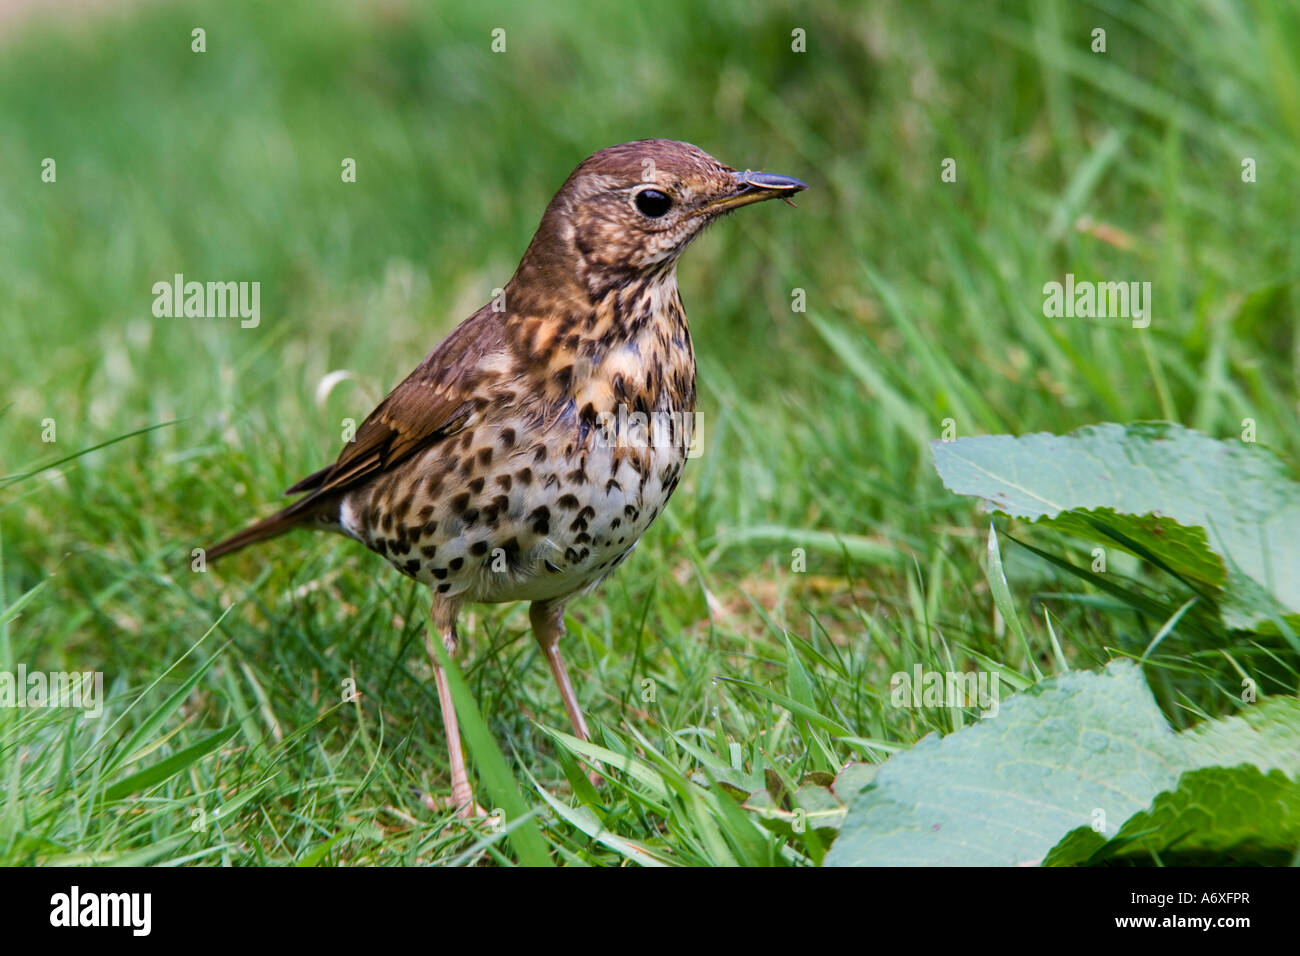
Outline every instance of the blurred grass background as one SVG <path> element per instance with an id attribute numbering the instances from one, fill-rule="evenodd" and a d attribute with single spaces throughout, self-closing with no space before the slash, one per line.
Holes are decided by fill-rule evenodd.
<path id="1" fill-rule="evenodd" d="M 964 719 L 953 712 L 901 712 L 889 706 L 888 675 L 909 667 L 1051 669 L 1044 606 L 1076 667 L 1143 650 L 1155 627 L 1005 543 L 1006 572 L 1041 645 L 1028 654 L 1001 633 L 981 566 L 987 524 L 938 483 L 927 447 L 950 417 L 958 435 L 1069 430 L 1091 422 L 1170 418 L 1227 439 L 1253 418 L 1261 442 L 1298 461 L 1296 280 L 1300 273 L 1300 9 L 1280 3 L 985 2 L 618 4 L 256 3 L 240 0 L 65 10 L 5 20 L 0 49 L 0 473 L 0 543 L 7 603 L 0 656 L 34 667 L 104 671 L 116 703 L 102 724 L 8 714 L 1 742 L 0 860 L 28 861 L 405 862 L 511 858 L 509 848 L 423 809 L 420 793 L 447 791 L 445 748 L 422 645 L 427 597 L 357 545 L 305 535 L 282 539 L 200 576 L 184 570 L 185 555 L 275 506 L 281 489 L 336 455 L 342 418 L 358 419 L 461 319 L 508 279 L 548 199 L 579 160 L 601 146 L 654 135 L 689 140 L 733 165 L 796 175 L 811 185 L 795 211 L 775 204 L 725 221 L 686 254 L 679 275 L 699 358 L 704 454 L 634 558 L 595 596 L 570 607 L 568 655 L 601 740 L 651 739 L 683 777 L 703 759 L 682 741 L 799 779 L 850 758 L 873 760 Z M 520 607 L 477 608 L 465 621 L 467 680 L 532 805 L 582 779 L 539 726 L 568 726 Z M 156 702 L 216 655 L 162 728 L 155 760 L 232 725 L 234 738 L 127 807 L 106 799 L 95 763 L 109 723 L 235 605 L 216 631 L 151 691 Z M 800 861 L 780 839 L 760 848 L 710 833 L 688 799 L 659 814 L 631 786 L 576 796 L 599 824 L 680 863 Z M 1080 279 L 1152 282 L 1154 322 L 1043 318 L 1043 284 L 1070 272 Z M 151 285 L 180 272 L 188 279 L 261 282 L 261 321 L 153 318 Z M 1236 691 L 1218 656 L 1167 640 L 1161 699 L 1176 720 L 1226 708 Z M 761 693 L 717 676 L 799 691 L 857 742 L 803 725 Z M 629 855 L 555 820 L 543 832 L 560 859 L 612 863 Z M 192 818 L 239 796 L 238 821 L 191 830 Z M 164 421 L 172 423 L 22 479 L 35 467 Z M 316 403 L 316 383 L 335 368 L 356 373 Z M 337 704 L 347 676 L 363 689 L 360 704 Z M 357 160 L 357 183 L 340 182 L 343 158 Z M 1062 540 L 1060 552 L 1085 565 L 1088 551 Z M 40 181 L 43 158 L 57 160 L 57 183 Z M 205 28 L 207 52 L 191 53 L 192 28 Z M 1092 29 L 1106 29 L 1107 52 L 1091 53 Z M 1258 182 L 1241 181 L 1242 158 L 1256 160 Z M 957 182 L 940 181 L 944 158 L 956 159 Z M 493 29 L 506 30 L 506 53 L 491 52 Z M 58 442 L 42 444 L 43 420 L 54 419 Z M 791 572 L 795 548 L 807 551 L 807 572 Z M 140 727 L 143 705 L 113 731 Z"/>

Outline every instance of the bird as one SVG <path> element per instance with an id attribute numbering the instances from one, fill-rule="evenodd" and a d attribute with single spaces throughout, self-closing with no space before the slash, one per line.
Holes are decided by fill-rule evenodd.
<path id="1" fill-rule="evenodd" d="M 299 500 L 205 550 L 208 562 L 297 528 L 334 531 L 356 540 L 431 591 L 431 627 L 427 640 L 447 741 L 451 786 L 450 807 L 462 818 L 484 814 L 473 797 L 448 680 L 432 642 L 438 638 L 451 656 L 458 652 L 457 614 L 465 603 L 529 602 L 530 627 L 556 683 L 577 738 L 591 737 L 560 650 L 566 603 L 593 590 L 625 560 L 677 488 L 689 452 L 696 397 L 696 358 L 675 274 L 680 255 L 711 223 L 743 206 L 774 198 L 786 199 L 808 187 L 800 179 L 726 166 L 692 143 L 649 138 L 600 149 L 581 162 L 554 195 L 511 280 L 485 305 L 461 323 L 365 418 L 333 463 L 299 480 L 284 493 Z"/>

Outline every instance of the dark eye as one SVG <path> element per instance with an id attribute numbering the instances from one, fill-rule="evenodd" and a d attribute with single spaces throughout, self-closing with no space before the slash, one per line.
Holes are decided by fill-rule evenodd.
<path id="1" fill-rule="evenodd" d="M 646 189 L 636 194 L 635 203 L 639 211 L 646 216 L 652 218 L 659 218 L 668 212 L 672 205 L 672 199 L 667 195 L 657 190 L 651 189 Z"/>

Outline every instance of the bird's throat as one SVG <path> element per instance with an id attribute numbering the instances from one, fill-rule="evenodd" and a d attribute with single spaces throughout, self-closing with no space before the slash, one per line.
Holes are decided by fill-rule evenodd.
<path id="1" fill-rule="evenodd" d="M 665 412 L 683 414 L 693 413 L 695 400 L 695 361 L 692 343 L 673 268 L 611 288 L 596 302 L 570 302 L 550 316 L 510 316 L 507 335 L 519 363 L 543 381 L 547 403 L 560 408 L 572 402 L 576 413 L 585 418 L 604 414 Z"/>

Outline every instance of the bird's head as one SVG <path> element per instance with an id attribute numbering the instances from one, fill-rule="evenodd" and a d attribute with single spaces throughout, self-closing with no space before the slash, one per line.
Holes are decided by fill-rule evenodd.
<path id="1" fill-rule="evenodd" d="M 520 270 L 532 264 L 551 273 L 561 268 L 590 288 L 600 288 L 670 267 L 685 248 L 710 222 L 739 207 L 771 198 L 786 198 L 807 187 L 795 178 L 731 168 L 690 143 L 653 138 L 614 146 L 595 152 L 577 167 L 550 203 Z"/>

